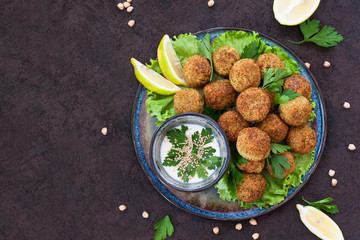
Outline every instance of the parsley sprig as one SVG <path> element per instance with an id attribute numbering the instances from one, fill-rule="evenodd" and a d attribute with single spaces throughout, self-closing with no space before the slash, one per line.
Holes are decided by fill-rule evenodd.
<path id="1" fill-rule="evenodd" d="M 167 236 L 171 237 L 174 231 L 174 228 L 168 215 L 166 215 L 166 216 L 155 224 L 154 228 L 156 231 L 154 236 L 154 240 L 162 240 L 166 239 Z"/>
<path id="2" fill-rule="evenodd" d="M 204 108 L 204 110 L 203 114 L 208 116 L 213 119 L 213 120 L 217 122 L 220 117 L 225 111 L 223 110 L 215 110 L 208 105 L 207 104 Z"/>
<path id="3" fill-rule="evenodd" d="M 290 168 L 290 165 L 287 158 L 283 156 L 275 155 L 281 153 L 282 153 L 292 148 L 288 145 L 284 145 L 275 143 L 271 143 L 271 150 L 272 154 L 270 154 L 267 158 L 267 164 L 270 164 L 271 166 L 272 171 L 277 178 L 281 179 L 284 174 L 284 172 L 283 168 L 287 168 L 286 169 Z"/>
<path id="4" fill-rule="evenodd" d="M 252 59 L 257 60 L 258 57 L 263 53 L 265 48 L 265 44 L 261 41 L 258 41 L 254 40 L 244 48 L 243 52 L 241 54 L 241 59 L 247 58 L 251 58 Z"/>
<path id="5" fill-rule="evenodd" d="M 266 89 L 272 92 L 275 92 L 280 91 L 284 83 L 284 77 L 286 77 L 287 73 L 286 71 L 281 70 L 281 68 L 276 68 L 275 70 L 272 68 L 266 69 L 265 67 L 264 72 L 264 76 L 263 85 L 262 89 Z"/>
<path id="6" fill-rule="evenodd" d="M 170 143 L 173 145 L 164 160 L 163 165 L 166 166 L 178 166 L 178 171 L 177 175 L 185 182 L 188 182 L 196 173 L 199 178 L 206 179 L 208 175 L 207 169 L 213 170 L 221 166 L 221 157 L 213 155 L 216 151 L 212 146 L 205 146 L 212 142 L 214 138 L 211 128 L 203 128 L 201 132 L 195 131 L 189 139 L 186 134 L 188 127 L 183 124 L 180 129 L 174 128 L 166 133 Z M 190 152 L 188 148 L 191 148 Z"/>
<path id="7" fill-rule="evenodd" d="M 291 100 L 292 100 L 297 97 L 301 95 L 302 94 L 297 93 L 293 90 L 291 89 L 287 89 L 283 91 L 280 88 L 280 91 L 275 93 L 273 105 L 282 104 L 284 104 Z"/>
<path id="8" fill-rule="evenodd" d="M 339 212 L 337 205 L 333 204 L 327 204 L 333 201 L 334 200 L 330 197 L 318 201 L 312 202 L 310 202 L 303 198 L 302 196 L 303 201 L 304 201 L 309 204 L 309 205 L 314 207 L 320 210 L 322 210 L 332 214 L 335 214 Z"/>
<path id="9" fill-rule="evenodd" d="M 324 47 L 330 47 L 338 45 L 343 39 L 343 37 L 335 31 L 335 28 L 329 26 L 325 26 L 320 30 L 319 26 L 320 22 L 319 20 L 308 20 L 299 25 L 304 38 L 301 42 L 296 42 L 288 40 L 290 42 L 294 44 L 300 44 L 304 42 L 313 42 L 318 45 Z"/>

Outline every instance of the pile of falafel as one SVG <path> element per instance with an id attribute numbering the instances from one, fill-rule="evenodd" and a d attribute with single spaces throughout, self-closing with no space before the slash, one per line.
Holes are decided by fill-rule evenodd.
<path id="1" fill-rule="evenodd" d="M 301 95 L 283 104 L 273 106 L 275 93 L 267 90 L 263 90 L 260 86 L 264 77 L 264 69 L 277 68 L 284 70 L 285 66 L 281 58 L 272 53 L 261 54 L 257 59 L 241 59 L 238 50 L 229 46 L 223 46 L 216 50 L 212 56 L 214 71 L 224 79 L 210 82 L 212 69 L 208 59 L 199 55 L 193 55 L 184 63 L 183 71 L 186 82 L 189 87 L 181 90 L 174 95 L 174 106 L 177 113 L 192 112 L 203 113 L 205 104 L 216 110 L 227 110 L 218 118 L 218 123 L 224 130 L 230 142 L 234 143 L 239 154 L 249 162 L 237 166 L 243 174 L 243 180 L 237 187 L 237 198 L 246 203 L 254 202 L 262 196 L 266 189 L 266 180 L 261 173 L 265 167 L 271 176 L 275 177 L 270 163 L 264 160 L 269 156 L 271 149 L 271 143 L 277 143 L 286 142 L 292 150 L 278 154 L 288 159 L 291 168 L 283 168 L 284 172 L 283 179 L 295 170 L 295 159 L 292 153 L 307 154 L 313 151 L 316 145 L 316 132 L 307 125 L 312 109 L 309 99 L 312 92 L 309 82 L 302 75 L 293 75 L 284 80 L 283 89 L 291 89 Z"/>

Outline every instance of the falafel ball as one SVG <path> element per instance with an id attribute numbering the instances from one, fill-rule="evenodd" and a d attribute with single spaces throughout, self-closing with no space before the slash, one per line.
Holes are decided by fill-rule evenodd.
<path id="1" fill-rule="evenodd" d="M 271 144 L 271 140 L 269 136 L 263 131 L 256 127 L 252 127 L 248 128 L 245 128 L 239 132 L 238 138 L 236 143 L 236 147 L 239 154 L 243 157 L 249 160 L 256 161 L 260 161 L 266 158 L 270 154 Z"/>
<path id="2" fill-rule="evenodd" d="M 284 173 L 281 179 L 283 179 L 287 176 L 294 171 L 295 171 L 296 166 L 295 159 L 292 153 L 288 151 L 278 154 L 277 155 L 285 157 L 288 159 L 288 164 L 289 162 L 290 166 L 291 167 L 287 168 L 282 167 L 282 168 L 284 171 Z M 272 177 L 276 177 L 272 170 L 271 163 L 269 166 L 267 163 L 266 168 L 267 170 Z M 270 160 L 271 162 L 271 159 Z"/>
<path id="3" fill-rule="evenodd" d="M 249 174 L 243 173 L 243 178 L 241 184 L 237 185 L 236 188 L 237 194 L 237 198 L 241 201 L 248 203 L 254 202 L 262 196 L 266 189 L 266 181 L 262 174 Z"/>
<path id="4" fill-rule="evenodd" d="M 206 84 L 210 82 L 211 72 L 211 66 L 207 58 L 199 55 L 194 55 L 190 57 L 189 57 L 184 64 L 183 69 L 183 71 L 185 79 L 187 85 L 194 88 L 197 88 L 205 86 Z"/>
<path id="5" fill-rule="evenodd" d="M 204 99 L 200 92 L 195 89 L 191 88 L 184 88 L 176 93 L 174 96 L 174 107 L 175 109 L 178 114 L 188 112 L 192 112 L 203 113 L 204 109 Z"/>
<path id="6" fill-rule="evenodd" d="M 252 87 L 247 89 L 239 95 L 236 101 L 236 106 L 238 110 L 245 120 L 252 122 L 259 122 L 264 120 L 269 112 L 270 111 L 271 103 L 270 99 L 266 92 L 260 88 L 256 87 Z"/>
<path id="7" fill-rule="evenodd" d="M 244 163 L 236 166 L 242 171 L 246 173 L 260 173 L 263 169 L 265 165 L 265 159 L 258 161 L 254 161 L 248 160 L 248 163 Z"/>
<path id="8" fill-rule="evenodd" d="M 283 71 L 285 67 L 283 62 L 282 59 L 275 54 L 273 53 L 264 53 L 266 54 L 261 54 L 258 58 L 256 62 L 256 64 L 260 67 L 261 75 L 262 79 L 264 76 L 264 69 L 265 69 L 274 68 L 272 69 L 281 68 Z"/>
<path id="9" fill-rule="evenodd" d="M 229 78 L 230 82 L 233 87 L 237 92 L 241 92 L 251 87 L 257 87 L 260 85 L 261 79 L 260 69 L 253 59 L 240 59 L 242 60 L 236 62 L 233 66 L 230 71 Z"/>
<path id="10" fill-rule="evenodd" d="M 269 113 L 265 119 L 256 126 L 268 134 L 271 139 L 271 142 L 277 143 L 280 142 L 286 138 L 289 128 L 280 118 L 277 114 Z"/>
<path id="11" fill-rule="evenodd" d="M 237 111 L 233 110 L 234 111 L 229 111 L 222 114 L 218 120 L 218 123 L 222 128 L 225 132 L 230 142 L 236 142 L 237 140 L 238 135 L 241 130 L 250 126 L 250 125 Z"/>
<path id="12" fill-rule="evenodd" d="M 292 75 L 284 81 L 283 89 L 285 90 L 287 89 L 291 89 L 308 99 L 311 97 L 312 89 L 309 82 L 306 79 L 306 78 L 301 75 Z"/>
<path id="13" fill-rule="evenodd" d="M 228 76 L 232 67 L 236 62 L 240 60 L 240 53 L 234 48 L 230 46 L 223 46 L 218 49 L 214 52 L 212 57 L 214 69 L 217 74 L 221 76 Z"/>
<path id="14" fill-rule="evenodd" d="M 287 144 L 292 147 L 292 151 L 296 153 L 303 154 L 307 154 L 312 152 L 316 146 L 316 134 L 314 130 L 309 126 L 307 125 L 302 125 L 304 126 L 295 127 L 291 127 L 289 131 L 288 135 L 286 139 Z"/>
<path id="15" fill-rule="evenodd" d="M 300 126 L 304 124 L 309 120 L 312 110 L 311 104 L 310 103 L 308 99 L 303 96 L 299 96 L 294 99 L 284 104 L 280 104 L 279 109 L 280 116 L 282 120 L 286 123 L 291 126 Z"/>
<path id="16" fill-rule="evenodd" d="M 222 79 L 208 84 L 204 87 L 203 92 L 205 97 L 205 101 L 207 105 L 216 110 L 222 110 L 232 106 L 235 105 L 237 93 L 236 92 L 231 85 L 229 81 L 230 80 Z"/>

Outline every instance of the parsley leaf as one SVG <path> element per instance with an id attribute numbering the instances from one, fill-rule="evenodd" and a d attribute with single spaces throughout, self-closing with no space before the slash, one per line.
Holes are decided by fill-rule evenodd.
<path id="1" fill-rule="evenodd" d="M 281 71 L 281 67 L 274 70 L 273 68 L 266 69 L 265 67 L 264 72 L 264 76 L 263 85 L 262 89 L 267 89 L 272 92 L 275 92 L 280 90 L 283 85 L 284 81 L 283 78 L 286 76 L 287 72 L 282 70 Z"/>
<path id="2" fill-rule="evenodd" d="M 232 147 L 231 157 L 234 163 L 238 165 L 241 165 L 249 162 L 248 161 L 247 159 L 242 157 L 238 152 L 236 148 L 237 147 L 233 148 Z"/>
<path id="3" fill-rule="evenodd" d="M 287 158 L 283 156 L 275 155 L 270 155 L 267 159 L 268 162 L 270 162 L 272 171 L 276 177 L 280 179 L 283 177 L 284 173 L 284 171 L 282 167 L 287 168 L 287 169 L 290 168 L 290 165 Z"/>
<path id="4" fill-rule="evenodd" d="M 291 146 L 275 143 L 271 143 L 271 151 L 275 154 L 282 153 L 292 148 Z"/>
<path id="5" fill-rule="evenodd" d="M 166 239 L 167 236 L 171 237 L 174 231 L 174 228 L 168 215 L 166 215 L 166 216 L 155 224 L 154 228 L 156 231 L 154 236 L 154 240 L 162 240 Z"/>
<path id="6" fill-rule="evenodd" d="M 334 214 L 338 213 L 339 211 L 337 205 L 333 204 L 329 205 L 326 205 L 334 200 L 330 197 L 314 202 L 310 202 L 303 198 L 302 196 L 303 201 L 304 201 L 309 204 L 309 205 L 314 207 L 320 210 L 323 210 L 329 213 Z"/>
<path id="7" fill-rule="evenodd" d="M 182 124 L 181 129 L 175 128 L 167 132 L 166 134 L 171 144 L 172 143 L 176 148 L 180 148 L 184 146 L 187 139 L 186 132 L 188 129 L 188 127 Z"/>
<path id="8" fill-rule="evenodd" d="M 278 92 L 275 93 L 273 105 L 282 104 L 284 104 L 291 100 L 292 100 L 297 97 L 301 95 L 301 94 L 295 92 L 294 90 L 290 89 L 286 89 L 286 90 L 282 92 L 280 90 L 280 93 Z"/>
<path id="9" fill-rule="evenodd" d="M 213 72 L 213 68 L 212 53 L 212 49 L 211 44 L 210 35 L 211 34 L 207 33 L 204 38 L 203 40 L 198 40 L 198 42 L 197 43 L 200 55 L 204 56 L 205 57 L 210 61 L 211 67 L 211 72 L 210 81 L 212 80 Z"/>
<path id="10" fill-rule="evenodd" d="M 313 109 L 309 118 L 309 122 L 310 122 L 314 121 L 317 115 L 316 114 L 314 108 L 315 110 L 316 104 L 311 98 L 309 100 L 311 104 L 312 109 Z"/>
<path id="11" fill-rule="evenodd" d="M 299 25 L 302 33 L 305 39 L 299 42 L 295 42 L 288 40 L 290 42 L 294 44 L 300 44 L 304 42 L 313 42 L 318 45 L 324 47 L 330 47 L 335 46 L 343 40 L 343 37 L 335 31 L 335 28 L 328 26 L 324 26 L 319 32 L 319 26 L 320 22 L 321 21 L 313 19 L 315 20 L 308 20 Z"/>
<path id="12" fill-rule="evenodd" d="M 204 108 L 204 110 L 203 114 L 213 119 L 213 120 L 217 122 L 219 118 L 224 112 L 224 110 L 215 110 L 210 107 L 211 106 L 206 105 Z"/>
<path id="13" fill-rule="evenodd" d="M 247 45 L 245 47 L 241 55 L 241 59 L 246 58 L 250 58 L 256 60 L 259 56 L 260 55 L 264 52 L 265 46 L 262 41 L 258 41 L 254 40 L 254 41 Z"/>

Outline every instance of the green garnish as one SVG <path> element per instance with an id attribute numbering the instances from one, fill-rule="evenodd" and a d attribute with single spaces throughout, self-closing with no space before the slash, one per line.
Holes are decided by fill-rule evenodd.
<path id="1" fill-rule="evenodd" d="M 310 202 L 303 198 L 302 196 L 303 201 L 304 201 L 309 204 L 309 205 L 314 207 L 320 210 L 322 210 L 332 214 L 335 214 L 339 212 L 337 205 L 333 204 L 329 205 L 326 203 L 329 203 L 333 201 L 334 200 L 330 197 L 314 202 Z"/>
<path id="2" fill-rule="evenodd" d="M 286 151 L 291 149 L 291 146 L 275 143 L 271 143 L 271 149 L 272 153 L 276 154 L 285 152 Z"/>
<path id="3" fill-rule="evenodd" d="M 209 105 L 207 105 L 204 107 L 204 111 L 203 114 L 206 115 L 211 118 L 215 121 L 217 122 L 220 117 L 224 112 L 224 110 L 216 110 L 212 109 Z"/>
<path id="4" fill-rule="evenodd" d="M 266 89 L 272 92 L 276 92 L 280 91 L 283 85 L 284 81 L 284 77 L 285 77 L 287 73 L 286 71 L 282 71 L 280 67 L 274 70 L 273 68 L 266 69 L 265 67 L 264 72 L 264 76 L 263 85 L 262 89 Z"/>
<path id="5" fill-rule="evenodd" d="M 154 228 L 156 231 L 154 236 L 154 240 L 163 240 L 167 238 L 167 236 L 171 237 L 174 231 L 174 228 L 168 215 L 166 215 L 166 216 L 155 224 Z"/>
<path id="6" fill-rule="evenodd" d="M 199 131 L 194 132 L 190 138 L 186 137 L 187 126 L 182 125 L 180 129 L 175 128 L 167 132 L 166 134 L 169 141 L 173 146 L 168 153 L 163 163 L 164 166 L 178 166 L 178 171 L 177 175 L 185 182 L 188 182 L 190 178 L 194 177 L 196 173 L 199 178 L 205 179 L 208 177 L 208 173 L 206 169 L 212 170 L 221 166 L 221 157 L 213 156 L 216 151 L 213 147 L 210 146 L 206 147 L 206 145 L 212 142 L 214 138 L 211 128 L 203 128 L 200 134 Z"/>
<path id="7" fill-rule="evenodd" d="M 204 38 L 203 40 L 198 40 L 198 42 L 197 42 L 200 55 L 204 56 L 205 57 L 210 61 L 211 67 L 211 74 L 210 81 L 212 80 L 213 72 L 213 67 L 212 54 L 212 50 L 210 38 L 210 34 L 208 33 L 207 33 Z"/>
<path id="8" fill-rule="evenodd" d="M 238 165 L 242 165 L 243 164 L 248 163 L 248 160 L 240 155 L 237 150 L 235 145 L 230 149 L 232 149 L 231 153 L 231 157 L 234 163 Z"/>
<path id="9" fill-rule="evenodd" d="M 152 117 L 156 117 L 158 121 L 156 123 L 157 127 L 161 125 L 165 120 L 175 115 L 176 115 L 176 111 L 174 107 L 173 100 L 174 96 L 173 95 L 167 96 L 157 94 L 149 90 L 147 91 L 148 99 L 144 102 L 147 107 L 147 111 Z"/>
<path id="10" fill-rule="evenodd" d="M 256 60 L 264 51 L 265 46 L 263 45 L 261 41 L 253 41 L 245 47 L 242 54 L 241 55 L 241 59 L 246 58 L 250 58 Z"/>
<path id="11" fill-rule="evenodd" d="M 316 104 L 311 98 L 309 100 L 311 104 L 312 109 L 313 109 L 309 118 L 309 122 L 315 121 L 313 120 L 316 118 L 316 114 L 314 108 L 315 110 Z"/>
<path id="12" fill-rule="evenodd" d="M 237 200 L 237 196 L 236 187 L 237 184 L 241 184 L 243 177 L 242 173 L 240 172 L 233 162 L 230 162 L 229 168 L 225 174 L 215 186 L 217 189 L 218 194 L 219 192 L 219 196 L 222 200 L 235 201 Z"/>
<path id="13" fill-rule="evenodd" d="M 286 89 L 286 90 L 282 92 L 283 91 L 277 92 L 275 93 L 273 105 L 282 104 L 284 104 L 291 100 L 292 100 L 301 95 L 301 94 L 295 92 L 294 90 L 290 89 Z"/>
<path id="14" fill-rule="evenodd" d="M 328 26 L 324 26 L 320 31 L 319 26 L 320 22 L 321 21 L 313 19 L 315 20 L 308 20 L 299 25 L 302 33 L 305 39 L 299 42 L 295 42 L 288 40 L 290 42 L 294 44 L 300 44 L 304 42 L 313 42 L 318 45 L 324 47 L 330 47 L 338 45 L 343 39 L 343 37 L 335 31 L 335 28 Z"/>
<path id="15" fill-rule="evenodd" d="M 272 171 L 277 178 L 281 179 L 284 174 L 284 171 L 282 167 L 289 169 L 290 167 L 290 165 L 287 158 L 283 156 L 275 155 L 272 154 L 267 157 L 267 164 L 271 164 L 271 167 Z"/>

